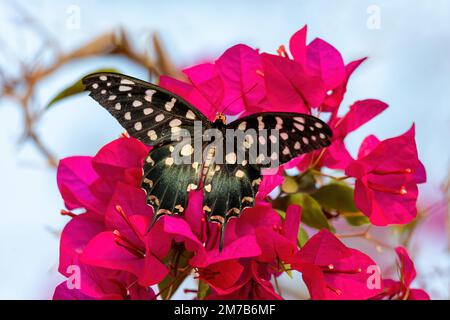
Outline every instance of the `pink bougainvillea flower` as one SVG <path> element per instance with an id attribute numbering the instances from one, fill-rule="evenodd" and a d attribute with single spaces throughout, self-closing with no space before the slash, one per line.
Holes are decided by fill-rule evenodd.
<path id="1" fill-rule="evenodd" d="M 360 64 L 366 60 L 366 58 L 361 58 L 363 59 L 356 60 L 349 63 L 345 66 L 345 77 L 343 82 L 334 89 L 328 91 L 325 99 L 320 109 L 325 112 L 330 112 L 337 113 L 345 94 L 347 89 L 347 85 L 350 78 L 354 71 L 358 68 Z"/>
<path id="2" fill-rule="evenodd" d="M 182 70 L 187 77 L 187 81 L 181 81 L 165 76 L 160 77 L 160 85 L 165 88 L 179 95 L 187 100 L 203 113 L 209 120 L 213 121 L 217 113 L 223 113 L 229 115 L 236 115 L 247 109 L 250 110 L 259 110 L 265 102 L 265 86 L 264 81 L 260 74 L 262 68 L 260 55 L 257 50 L 251 48 L 243 44 L 239 44 L 232 47 L 227 50 L 213 63 L 204 63 Z"/>
<path id="3" fill-rule="evenodd" d="M 306 46 L 306 39 L 307 27 L 305 26 L 291 37 L 289 47 L 293 59 L 290 59 L 283 46 L 279 50 L 280 56 L 266 54 L 262 55 L 264 75 L 267 91 L 267 97 L 273 108 L 278 111 L 287 111 L 305 113 L 309 113 L 311 108 L 319 108 L 326 102 L 325 107 L 336 105 L 337 101 L 342 101 L 348 79 L 356 67 L 354 63 L 346 70 L 341 54 L 332 46 L 318 37 Z"/>
<path id="4" fill-rule="evenodd" d="M 430 298 L 427 292 L 421 289 L 414 289 L 410 288 L 411 283 L 416 277 L 416 272 L 413 261 L 411 259 L 406 249 L 402 247 L 397 247 L 395 250 L 397 254 L 399 261 L 400 277 L 400 281 L 396 281 L 391 279 L 385 279 L 384 282 L 385 289 L 381 294 L 376 297 L 379 299 L 383 299 L 414 300 L 429 300 Z"/>
<path id="5" fill-rule="evenodd" d="M 243 299 L 276 299 L 280 298 L 274 291 L 269 281 L 273 275 L 278 276 L 281 272 L 279 270 L 281 261 L 289 261 L 293 258 L 297 249 L 297 236 L 300 220 L 301 211 L 299 206 L 289 206 L 284 223 L 281 220 L 280 215 L 269 206 L 258 206 L 247 210 L 239 219 L 233 219 L 229 222 L 225 236 L 225 243 L 236 244 L 229 247 L 228 252 L 233 252 L 231 258 L 239 257 L 239 260 L 228 260 L 224 263 L 213 264 L 209 261 L 209 266 L 200 271 L 200 278 L 211 285 L 215 293 L 211 299 L 230 299 L 239 297 Z M 244 259 L 242 252 L 248 253 L 253 251 L 253 259 Z M 220 254 L 217 258 L 223 259 Z M 243 237 L 247 240 L 242 241 Z"/>
<path id="6" fill-rule="evenodd" d="M 367 285 L 370 274 L 366 272 L 369 266 L 374 266 L 375 262 L 367 255 L 355 249 L 346 247 L 343 243 L 330 232 L 326 230 L 322 230 L 311 238 L 300 250 L 296 256 L 296 260 L 291 263 L 292 268 L 301 272 L 304 280 L 309 290 L 312 299 L 340 300 L 351 299 L 368 299 L 375 296 L 381 292 L 381 288 L 376 288 L 372 289 Z"/>
<path id="7" fill-rule="evenodd" d="M 324 153 L 321 162 L 322 165 L 333 169 L 345 169 L 353 159 L 347 149 L 345 145 L 344 141 L 348 134 L 354 131 L 371 120 L 385 110 L 389 106 L 381 101 L 374 99 L 363 100 L 357 101 L 351 105 L 349 111 L 344 116 L 340 117 L 333 115 L 329 122 L 329 124 L 333 131 L 332 144 Z"/>
<path id="8" fill-rule="evenodd" d="M 111 196 L 114 190 L 115 184 L 119 181 L 139 187 L 142 174 L 142 165 L 145 157 L 151 149 L 134 138 L 124 138 L 117 139 L 106 145 L 93 157 L 84 156 L 80 157 L 70 157 L 61 160 L 58 168 L 57 177 L 57 181 L 60 192 L 65 202 L 66 207 L 70 210 L 83 208 L 87 211 L 100 217 L 104 215 Z"/>
<path id="9" fill-rule="evenodd" d="M 343 60 L 341 54 L 332 46 L 330 44 L 319 38 L 314 39 L 308 46 L 306 43 L 307 25 L 294 34 L 290 39 L 289 46 L 293 59 L 304 67 L 306 73 L 319 76 L 326 90 L 331 90 L 337 88 L 345 79 L 346 74 Z"/>
<path id="10" fill-rule="evenodd" d="M 262 56 L 265 84 L 267 89 L 267 98 L 271 106 L 264 111 L 293 112 L 304 113 L 309 114 L 311 106 L 317 106 L 321 104 L 325 96 L 321 81 L 318 76 L 310 76 L 305 73 L 302 65 L 294 61 L 284 57 L 263 53 Z"/>
<path id="11" fill-rule="evenodd" d="M 209 300 L 280 300 L 283 298 L 276 293 L 270 281 L 272 274 L 266 265 L 253 261 L 248 261 L 245 270 L 245 274 L 240 278 L 241 285 L 235 290 L 229 293 L 221 294 L 214 292 L 206 298 Z"/>
<path id="12" fill-rule="evenodd" d="M 247 209 L 239 219 L 231 219 L 228 224 L 225 235 L 225 247 L 219 255 L 217 248 L 209 251 L 205 257 L 199 256 L 192 258 L 191 263 L 199 269 L 199 277 L 209 284 L 218 296 L 229 296 L 228 298 L 243 294 L 259 296 L 264 292 L 273 299 L 276 295 L 269 281 L 274 272 L 278 276 L 279 263 L 283 260 L 289 260 L 293 258 L 297 249 L 297 236 L 300 220 L 301 211 L 299 206 L 289 206 L 284 223 L 282 221 L 279 214 L 269 206 L 259 205 L 251 209 Z M 251 284 L 255 285 L 255 292 L 249 291 Z M 266 269 L 271 271 L 262 272 Z"/>
<path id="13" fill-rule="evenodd" d="M 223 80 L 225 93 L 223 103 L 226 107 L 226 111 L 230 114 L 237 114 L 237 111 L 245 110 L 247 114 L 255 112 L 255 109 L 261 108 L 265 103 L 265 85 L 263 77 L 261 75 L 262 66 L 260 54 L 257 50 L 242 44 L 238 44 L 228 49 L 219 57 L 215 63 Z M 235 110 L 232 112 L 229 110 Z"/>
<path id="14" fill-rule="evenodd" d="M 294 160 L 288 164 L 289 168 L 296 166 L 302 171 L 306 170 L 314 163 L 317 169 L 324 166 L 333 169 L 337 169 L 344 170 L 353 160 L 353 159 L 346 147 L 344 140 L 348 135 L 378 115 L 386 109 L 388 105 L 381 101 L 374 99 L 367 99 L 358 101 L 351 105 L 349 110 L 344 116 L 340 117 L 333 113 L 328 123 L 333 132 L 333 136 L 331 139 L 332 144 L 327 149 L 312 152 L 304 155 Z"/>
<path id="15" fill-rule="evenodd" d="M 145 158 L 151 149 L 151 147 L 145 145 L 136 139 L 131 137 L 124 137 L 115 140 L 102 147 L 98 153 L 92 158 L 92 166 L 93 168 L 101 178 L 113 184 L 119 181 L 137 186 L 140 186 L 142 175 L 142 166 Z"/>
<path id="16" fill-rule="evenodd" d="M 198 269 L 199 278 L 209 284 L 214 290 L 223 294 L 234 291 L 242 285 L 238 281 L 244 271 L 244 267 L 240 260 L 257 256 L 261 254 L 261 249 L 258 244 L 254 235 L 245 235 L 233 241 L 226 243 L 221 252 L 216 248 L 208 251 L 204 256 L 200 255 L 194 256 L 190 261 L 191 265 Z"/>
<path id="17" fill-rule="evenodd" d="M 135 238 L 141 241 L 134 241 L 118 230 L 101 232 L 88 242 L 81 257 L 81 261 L 86 264 L 113 270 L 122 270 L 131 273 L 137 277 L 138 284 L 144 287 L 156 284 L 163 280 L 169 271 L 162 262 L 145 247 L 145 233 L 151 221 L 142 215 L 133 215 L 128 217 L 124 217 L 128 222 L 130 231 L 135 234 Z"/>
<path id="18" fill-rule="evenodd" d="M 74 281 L 70 289 L 66 281 L 60 284 L 55 290 L 54 299 L 81 299 L 85 297 L 92 299 L 131 299 L 152 298 L 154 295 L 152 290 L 139 285 L 137 277 L 128 272 L 107 269 L 99 267 L 88 265 L 81 262 L 80 258 L 83 254 L 86 247 L 91 239 L 104 230 L 103 224 L 95 216 L 87 214 L 81 214 L 72 218 L 62 232 L 60 246 L 60 257 L 59 272 L 68 278 L 68 281 Z M 75 282 L 79 285 L 74 286 Z"/>
<path id="19" fill-rule="evenodd" d="M 389 224 L 404 224 L 410 222 L 417 214 L 416 204 L 418 193 L 417 185 L 426 181 L 425 169 L 419 160 L 414 135 L 414 126 L 401 136 L 380 141 L 374 137 L 367 138 L 360 148 L 358 159 L 351 163 L 346 170 L 346 175 L 356 178 L 355 189 L 355 204 L 370 220 L 372 224 L 382 226 Z"/>

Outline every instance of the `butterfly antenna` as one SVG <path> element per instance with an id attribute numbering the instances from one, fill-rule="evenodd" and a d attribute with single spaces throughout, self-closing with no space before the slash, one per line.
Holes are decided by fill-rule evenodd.
<path id="1" fill-rule="evenodd" d="M 245 95 L 249 93 L 258 86 L 258 83 L 255 83 L 253 86 L 239 96 L 232 100 L 222 111 L 223 114 L 226 114 L 226 110 L 234 103 L 238 100 L 242 98 Z"/>

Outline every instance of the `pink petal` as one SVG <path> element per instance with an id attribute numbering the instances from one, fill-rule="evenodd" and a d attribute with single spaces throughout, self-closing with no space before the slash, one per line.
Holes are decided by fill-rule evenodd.
<path id="1" fill-rule="evenodd" d="M 79 290 L 77 289 L 69 289 L 66 281 L 64 281 L 56 287 L 54 292 L 53 299 L 54 300 L 92 300 L 92 298 L 86 295 Z"/>
<path id="2" fill-rule="evenodd" d="M 261 60 L 258 51 L 240 43 L 230 48 L 223 53 L 216 62 L 217 67 L 223 80 L 224 88 L 225 93 L 223 103 L 226 108 L 228 114 L 236 114 L 248 107 L 255 106 L 265 97 L 265 90 L 264 79 L 257 72 L 262 70 Z"/>
<path id="3" fill-rule="evenodd" d="M 115 242 L 116 236 L 111 232 L 102 232 L 89 242 L 81 258 L 84 263 L 104 268 L 127 271 L 137 276 L 140 285 L 147 286 L 155 284 L 161 281 L 167 275 L 168 271 L 164 264 L 163 264 L 152 255 L 144 256 L 140 256 L 135 254 L 123 247 L 118 245 L 116 241 Z"/>
<path id="4" fill-rule="evenodd" d="M 346 76 L 345 67 L 341 54 L 332 46 L 318 37 L 307 46 L 306 65 L 309 72 L 320 75 L 321 78 L 324 84 L 327 89 L 333 89 L 339 86 L 344 80 Z"/>
<path id="5" fill-rule="evenodd" d="M 135 243 L 144 241 L 136 236 L 136 231 L 132 227 L 127 219 L 129 220 L 131 216 L 138 215 L 145 217 L 145 221 L 151 221 L 153 218 L 153 208 L 146 204 L 146 194 L 141 188 L 129 185 L 119 182 L 116 186 L 105 214 L 105 225 L 110 230 L 119 230 L 122 234 Z M 118 206 L 120 206 L 121 211 L 127 216 L 124 218 L 119 210 Z"/>
<path id="6" fill-rule="evenodd" d="M 407 288 L 409 287 L 416 276 L 416 270 L 414 264 L 409 255 L 405 247 L 396 247 L 395 250 L 398 256 L 400 262 L 401 270 L 401 274 L 403 282 L 403 285 Z"/>
<path id="7" fill-rule="evenodd" d="M 57 181 L 58 187 L 68 209 L 86 208 L 86 210 L 99 213 L 104 211 L 105 204 L 93 193 L 90 187 L 98 177 L 92 167 L 92 158 L 79 156 L 80 157 L 70 157 L 61 160 L 58 166 L 57 177 Z"/>
<path id="8" fill-rule="evenodd" d="M 333 138 L 343 138 L 350 133 L 369 121 L 382 112 L 388 107 L 388 105 L 378 100 L 372 99 L 368 99 L 364 100 L 356 101 L 350 108 L 346 115 L 339 120 L 333 131 Z"/>
<path id="9" fill-rule="evenodd" d="M 307 104 L 309 103 L 306 96 L 314 101 L 321 100 L 321 93 L 315 89 L 316 87 L 312 81 L 306 82 L 304 74 L 301 65 L 286 58 L 265 54 L 261 54 L 264 73 L 265 84 L 267 89 L 267 96 L 269 101 L 272 106 L 273 110 L 267 110 L 265 111 L 292 112 L 305 113 L 309 114 L 310 110 Z"/>
<path id="10" fill-rule="evenodd" d="M 58 271 L 65 276 L 71 275 L 68 272 L 70 266 L 78 263 L 78 259 L 88 242 L 99 233 L 105 230 L 103 222 L 88 214 L 80 214 L 69 221 L 64 228 L 61 235 L 60 244 L 60 257 Z"/>
<path id="11" fill-rule="evenodd" d="M 283 177 L 281 172 L 277 172 L 276 174 L 267 174 L 263 175 L 262 180 L 258 189 L 257 198 L 259 200 L 264 200 L 274 189 L 280 185 L 281 185 L 284 180 L 284 177 Z"/>
<path id="12" fill-rule="evenodd" d="M 223 81 L 219 74 L 215 65 L 210 63 L 204 63 L 183 70 L 195 88 L 199 93 L 209 104 L 206 110 L 204 109 L 200 109 L 208 118 L 212 120 L 216 113 L 223 111 L 224 87 Z M 230 109 L 229 112 L 238 112 L 241 110 L 236 110 Z M 199 108 L 201 107 L 197 106 L 195 107 Z"/>
<path id="13" fill-rule="evenodd" d="M 301 216 L 301 214 L 302 210 L 300 206 L 294 205 L 290 205 L 287 209 L 285 219 L 283 224 L 282 235 L 291 241 L 295 243 L 297 242 L 298 231 L 300 226 Z"/>
<path id="14" fill-rule="evenodd" d="M 306 59 L 306 42 L 307 30 L 307 26 L 305 25 L 304 27 L 295 33 L 294 34 L 290 39 L 289 45 L 289 49 L 293 57 L 293 59 L 302 65 L 305 65 Z"/>
<path id="15" fill-rule="evenodd" d="M 430 300 L 430 298 L 429 294 L 425 291 L 421 289 L 410 289 L 409 293 L 408 300 Z"/>
<path id="16" fill-rule="evenodd" d="M 146 146 L 134 138 L 119 138 L 104 146 L 93 159 L 92 164 L 95 171 L 104 179 L 113 183 L 120 181 L 139 187 L 141 182 L 143 161 L 150 150 L 150 147 Z"/>
<path id="17" fill-rule="evenodd" d="M 332 90 L 332 93 L 327 95 L 325 99 L 324 104 L 321 110 L 327 112 L 336 112 L 337 114 L 337 109 L 340 105 L 343 99 L 347 89 L 347 85 L 351 75 L 359 66 L 362 62 L 366 60 L 366 57 L 358 60 L 351 62 L 345 66 L 346 76 L 344 80 L 341 85 L 336 88 Z"/>
<path id="18" fill-rule="evenodd" d="M 380 143 L 380 141 L 377 137 L 373 135 L 368 135 L 363 141 L 360 147 L 358 154 L 358 159 L 365 157 L 367 155 L 374 150 L 376 146 Z"/>

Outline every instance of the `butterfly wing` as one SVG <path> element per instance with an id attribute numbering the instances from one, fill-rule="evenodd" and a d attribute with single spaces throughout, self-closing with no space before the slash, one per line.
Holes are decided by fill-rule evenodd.
<path id="1" fill-rule="evenodd" d="M 277 160 L 280 165 L 287 162 L 300 155 L 306 153 L 326 147 L 331 144 L 332 131 L 326 123 L 319 119 L 311 115 L 295 113 L 261 113 L 239 119 L 229 124 L 227 127 L 235 130 L 238 129 L 244 131 L 251 129 L 256 130 L 257 136 L 254 142 L 258 142 L 259 146 L 267 144 L 267 149 L 266 158 L 269 157 L 272 159 L 266 159 L 268 162 Z M 262 167 L 260 164 L 263 159 L 255 159 L 257 163 L 252 164 Z M 268 130 L 266 135 L 261 134 L 262 130 Z M 247 143 L 247 149 L 244 145 L 243 149 L 248 152 L 248 141 Z M 270 149 L 271 145 L 275 147 L 275 150 Z M 249 159 L 248 154 L 245 155 Z"/>
<path id="2" fill-rule="evenodd" d="M 204 160 L 203 173 L 203 188 L 204 196 L 203 205 L 203 210 L 207 216 L 209 221 L 213 221 L 221 224 L 221 237 L 219 247 L 221 251 L 224 241 L 225 228 L 229 219 L 233 217 L 239 217 L 242 211 L 248 207 L 253 207 L 255 200 L 258 187 L 261 180 L 261 173 L 259 168 L 251 166 L 247 163 L 237 163 L 235 158 L 226 157 L 225 161 L 217 161 L 214 156 L 210 162 L 208 157 Z"/>
<path id="3" fill-rule="evenodd" d="M 145 161 L 142 185 L 147 194 L 147 202 L 154 207 L 155 219 L 165 214 L 182 214 L 185 210 L 187 206 L 188 192 L 199 188 L 200 182 L 200 166 L 196 166 L 189 163 L 176 163 L 174 156 L 174 152 L 177 142 L 171 144 L 167 144 L 151 150 Z"/>
<path id="4" fill-rule="evenodd" d="M 202 114 L 183 99 L 155 85 L 125 75 L 113 73 L 97 73 L 85 77 L 82 81 L 91 96 L 116 118 L 129 134 L 147 145 L 158 146 L 151 150 L 144 163 L 143 170 L 143 176 L 141 187 L 147 192 L 147 201 L 154 209 L 155 217 L 165 214 L 181 214 L 186 208 L 188 191 L 199 185 L 199 170 L 194 168 L 191 164 L 176 164 L 172 153 L 178 140 L 187 132 L 194 137 L 194 121 L 200 120 L 205 128 L 209 127 L 210 123 Z M 184 134 L 182 129 L 187 130 Z"/>
<path id="5" fill-rule="evenodd" d="M 82 81 L 86 89 L 90 92 L 90 96 L 94 99 L 116 118 L 129 134 L 146 144 L 154 146 L 169 143 L 183 129 L 187 130 L 193 135 L 194 121 L 199 120 L 207 127 L 211 125 L 205 116 L 183 99 L 156 85 L 131 77 L 115 73 L 95 73 L 85 77 Z"/>

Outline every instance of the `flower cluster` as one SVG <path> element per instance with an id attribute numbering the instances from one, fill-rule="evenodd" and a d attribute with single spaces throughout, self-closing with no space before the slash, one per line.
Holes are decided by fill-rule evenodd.
<path id="1" fill-rule="evenodd" d="M 381 101 L 370 99 L 355 102 L 346 114 L 340 115 L 339 110 L 351 75 L 364 59 L 345 64 L 339 52 L 324 40 L 317 39 L 307 44 L 305 27 L 292 36 L 289 43 L 289 54 L 283 45 L 275 54 L 262 53 L 245 45 L 236 45 L 227 50 L 214 62 L 197 65 L 184 70 L 186 79 L 182 81 L 164 76 L 160 77 L 160 85 L 185 98 L 213 121 L 217 112 L 238 116 L 270 111 L 285 111 L 321 115 L 333 130 L 333 144 L 324 151 L 318 151 L 293 159 L 270 175 L 265 175 L 260 186 L 255 207 L 246 209 L 240 218 L 230 220 L 225 235 L 225 247 L 219 251 L 220 231 L 216 224 L 207 221 L 202 210 L 202 191 L 189 192 L 189 204 L 182 216 L 163 216 L 150 228 L 155 213 L 146 203 L 144 191 L 140 188 L 143 161 L 151 149 L 135 139 L 124 136 L 104 146 L 94 157 L 80 156 L 62 159 L 58 168 L 58 186 L 67 209 L 61 212 L 72 218 L 61 234 L 59 272 L 68 278 L 55 289 L 54 299 L 169 299 L 187 277 L 194 276 L 198 281 L 197 299 L 283 299 L 273 283 L 282 273 L 300 272 L 312 299 L 334 299 L 427 298 L 425 291 L 408 288 L 416 273 L 404 247 L 396 249 L 401 261 L 401 281 L 381 280 L 376 263 L 363 252 L 346 246 L 335 232 L 331 218 L 351 213 L 359 219 L 347 218 L 350 224 L 371 224 L 379 226 L 408 223 L 416 217 L 417 184 L 425 182 L 425 170 L 418 158 L 413 126 L 403 135 L 382 141 L 373 136 L 366 137 L 355 159 L 344 145 L 346 136 L 385 110 L 388 106 Z M 275 201 L 267 195 L 281 185 L 281 195 Z M 296 168 L 302 173 L 294 177 L 284 174 L 288 168 Z M 339 179 L 323 171 L 331 169 L 346 175 Z M 303 226 L 308 226 L 310 237 Z"/>

